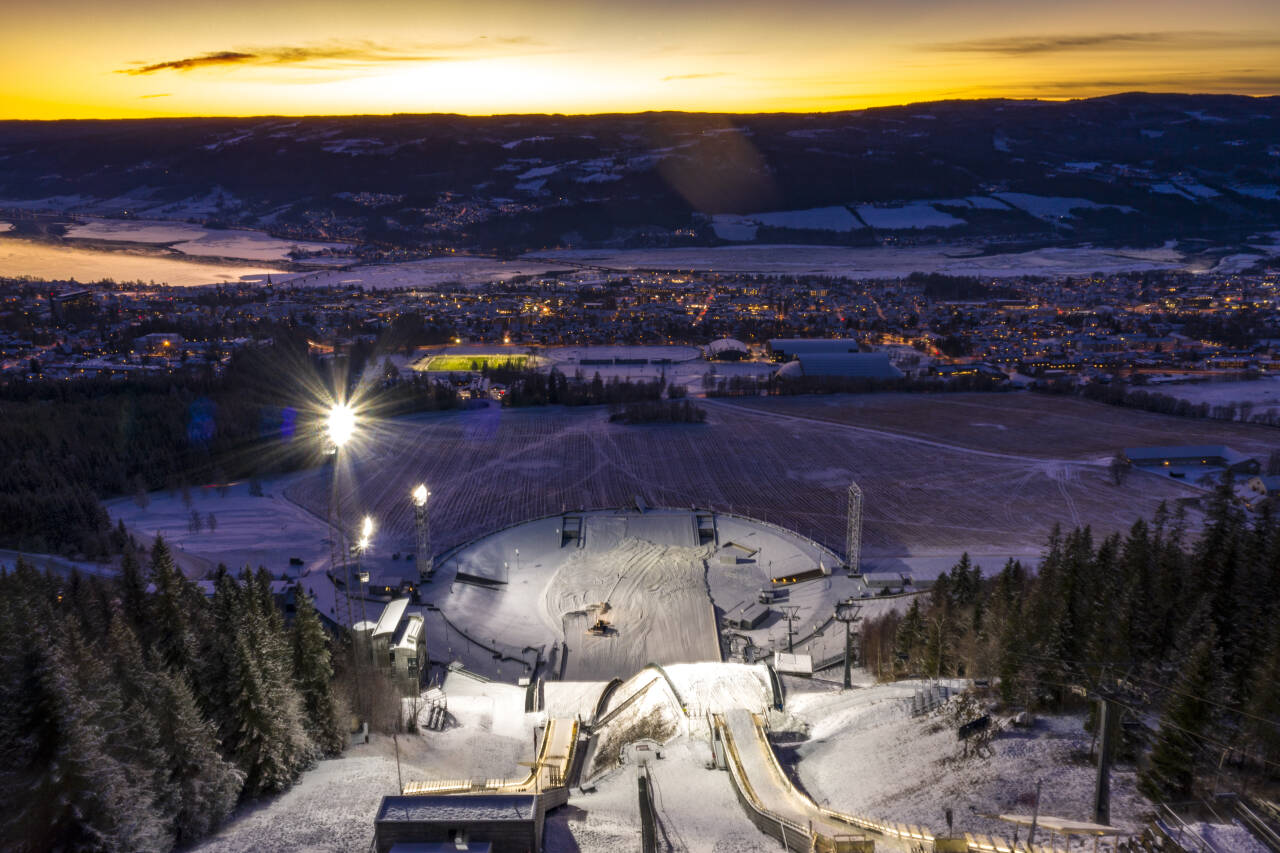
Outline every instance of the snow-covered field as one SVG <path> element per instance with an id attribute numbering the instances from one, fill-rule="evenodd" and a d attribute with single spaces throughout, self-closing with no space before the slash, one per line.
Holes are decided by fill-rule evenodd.
<path id="1" fill-rule="evenodd" d="M 1270 377 L 1261 379 L 1233 382 L 1163 383 L 1152 390 L 1193 403 L 1206 403 L 1212 406 L 1232 404 L 1250 406 L 1249 415 L 1280 412 L 1280 377 Z"/>
<path id="2" fill-rule="evenodd" d="M 363 265 L 344 270 L 326 270 L 303 274 L 289 280 L 292 286 L 314 286 L 318 287 L 359 286 L 369 290 L 411 288 L 427 288 L 454 283 L 469 286 L 477 286 L 493 281 L 504 281 L 520 275 L 539 275 L 555 270 L 565 271 L 566 266 L 550 264 L 527 259 L 504 261 L 492 258 L 465 256 L 450 256 L 395 264 Z"/>
<path id="3" fill-rule="evenodd" d="M 283 492 L 304 473 L 264 483 L 262 498 L 250 495 L 247 481 L 229 485 L 224 496 L 214 487 L 191 487 L 189 509 L 180 492 L 150 492 L 146 507 L 139 507 L 133 498 L 119 498 L 105 503 L 113 524 L 120 520 L 144 542 L 162 534 L 188 574 L 202 574 L 223 563 L 235 572 L 246 566 L 266 565 L 275 576 L 289 567 L 289 558 L 300 558 L 304 565 L 293 573 L 326 568 L 329 556 L 328 531 L 325 522 L 286 499 Z M 193 511 L 201 516 L 201 531 L 192 533 L 190 523 Z M 217 529 L 210 529 L 208 519 L 213 514 Z"/>
<path id="4" fill-rule="evenodd" d="M 962 757 L 963 745 L 943 711 L 916 718 L 910 717 L 909 702 L 916 689 L 915 682 L 901 682 L 842 692 L 834 690 L 793 694 L 788 698 L 787 713 L 809 725 L 808 739 L 780 752 L 794 767 L 799 782 L 815 800 L 854 815 L 920 825 L 938 832 L 945 831 L 943 808 L 953 808 L 957 830 L 1012 837 L 1014 826 L 978 814 L 1030 813 L 1037 779 L 1043 779 L 1040 814 L 1082 820 L 1091 820 L 1095 770 L 1088 757 L 1092 736 L 1083 730 L 1084 715 L 1039 717 L 1032 729 L 1005 729 L 991 743 L 991 755 Z M 1136 772 L 1132 765 L 1118 764 L 1112 772 L 1111 823 L 1129 831 L 1138 831 L 1152 806 L 1136 791 Z"/>
<path id="5" fill-rule="evenodd" d="M 1096 271 L 1106 273 L 1163 269 L 1183 269 L 1199 272 L 1207 271 L 1207 265 L 1189 260 L 1170 246 L 1157 249 L 1051 248 L 991 255 L 977 255 L 972 247 L 956 246 L 856 248 L 813 246 L 754 245 L 711 248 L 611 250 L 561 250 L 530 253 L 523 258 L 554 265 L 559 260 L 617 269 L 702 270 L 788 274 L 808 274 L 874 278 L 901 278 L 915 271 L 968 275 L 1009 276 L 1027 275 L 1078 275 Z"/>

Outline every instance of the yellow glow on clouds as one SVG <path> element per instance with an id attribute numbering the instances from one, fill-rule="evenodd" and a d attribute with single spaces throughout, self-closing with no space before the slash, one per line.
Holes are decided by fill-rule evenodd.
<path id="1" fill-rule="evenodd" d="M 894 4 L 830 0 L 665 2 L 472 0 L 468 3 L 370 0 L 366 3 L 224 0 L 216 6 L 179 6 L 154 0 L 110 3 L 63 0 L 56 13 L 30 3 L 6 17 L 6 51 L 0 51 L 0 118 L 43 118 L 269 114 L 602 112 L 674 109 L 708 111 L 829 110 L 955 97 L 1079 97 L 1126 90 L 1280 93 L 1280 4 L 1270 0 L 1222 0 L 1212 6 L 1190 0 L 1122 3 L 1076 0 L 1048 4 L 993 0 L 903 0 Z"/>

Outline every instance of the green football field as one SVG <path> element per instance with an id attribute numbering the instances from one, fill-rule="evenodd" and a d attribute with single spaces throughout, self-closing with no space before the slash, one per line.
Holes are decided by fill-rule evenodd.
<path id="1" fill-rule="evenodd" d="M 426 366 L 426 370 L 434 372 L 464 372 L 472 370 L 479 370 L 485 367 L 501 367 L 524 368 L 529 361 L 529 357 L 524 355 L 482 354 L 473 355 L 441 355 L 430 358 Z"/>

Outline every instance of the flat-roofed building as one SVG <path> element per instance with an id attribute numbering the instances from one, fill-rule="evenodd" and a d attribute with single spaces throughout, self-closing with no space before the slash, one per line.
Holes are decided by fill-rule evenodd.
<path id="1" fill-rule="evenodd" d="M 415 849 L 408 845 L 451 843 L 459 850 L 478 849 L 480 844 L 488 844 L 492 853 L 537 853 L 541 848 L 544 815 L 536 794 L 446 794 L 440 795 L 388 796 L 383 798 L 375 820 L 375 847 L 378 853 L 389 853 L 396 849 Z"/>
<path id="2" fill-rule="evenodd" d="M 1159 446 L 1124 448 L 1123 455 L 1134 466 L 1145 468 L 1157 468 L 1185 470 L 1191 468 L 1220 468 L 1243 474 L 1257 474 L 1261 468 L 1258 460 L 1224 445 L 1186 445 L 1182 446 Z"/>

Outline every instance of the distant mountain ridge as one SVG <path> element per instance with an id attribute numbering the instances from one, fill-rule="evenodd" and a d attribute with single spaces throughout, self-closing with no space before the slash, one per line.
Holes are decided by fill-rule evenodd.
<path id="1" fill-rule="evenodd" d="M 744 115 L 667 113 L 579 116 L 496 116 L 414 115 L 293 118 L 198 118 L 0 123 L 0 206 L 147 218 L 187 219 L 260 228 L 293 237 L 344 237 L 375 245 L 413 249 L 447 247 L 510 251 L 552 247 L 707 245 L 730 242 L 855 244 L 978 240 L 988 244 L 1073 244 L 1148 245 L 1172 239 L 1237 243 L 1280 226 L 1280 97 L 1130 94 L 1075 101 L 946 101 L 841 113 Z"/>

